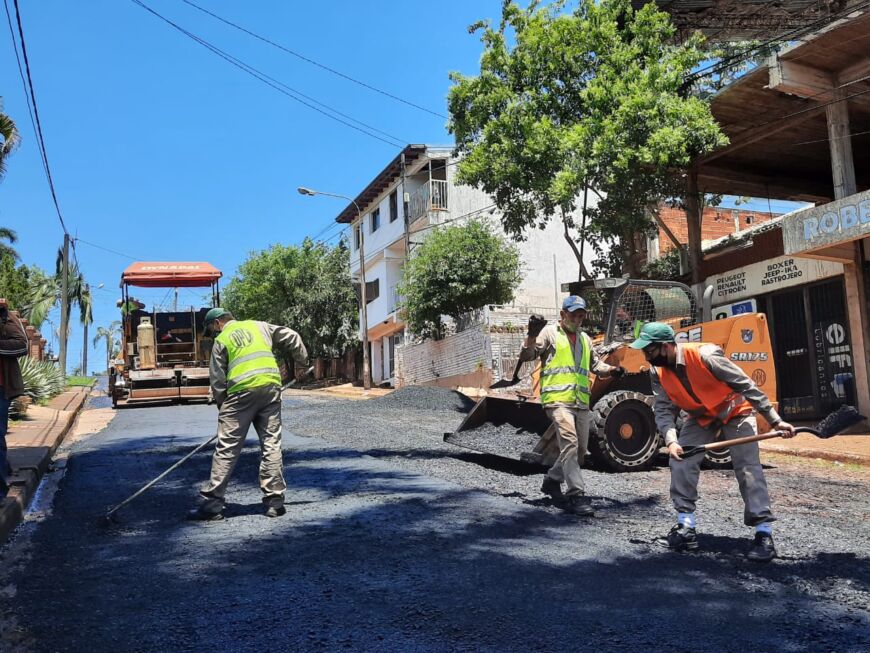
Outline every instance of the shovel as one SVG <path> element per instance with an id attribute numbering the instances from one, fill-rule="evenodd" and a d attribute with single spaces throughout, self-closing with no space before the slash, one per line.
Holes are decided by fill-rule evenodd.
<path id="1" fill-rule="evenodd" d="M 844 405 L 825 418 L 814 427 L 799 427 L 795 429 L 795 433 L 809 433 L 824 440 L 836 435 L 865 419 L 853 406 Z M 736 445 L 780 437 L 785 433 L 779 430 L 774 430 L 766 433 L 728 440 L 719 441 L 703 445 L 685 447 L 681 456 L 683 458 L 705 452 L 726 449 Z"/>

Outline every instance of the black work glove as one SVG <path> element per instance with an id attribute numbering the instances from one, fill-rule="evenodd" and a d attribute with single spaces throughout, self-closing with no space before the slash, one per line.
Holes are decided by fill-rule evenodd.
<path id="1" fill-rule="evenodd" d="M 620 366 L 618 366 L 612 370 L 611 369 L 610 376 L 615 379 L 618 379 L 622 377 L 626 374 L 626 370 Z"/>
<path id="2" fill-rule="evenodd" d="M 532 314 L 529 319 L 528 326 L 528 336 L 537 337 L 546 325 L 548 321 L 543 316 L 536 314 Z"/>

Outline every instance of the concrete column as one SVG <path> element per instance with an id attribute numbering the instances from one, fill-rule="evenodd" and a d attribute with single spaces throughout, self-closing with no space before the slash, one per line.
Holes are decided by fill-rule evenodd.
<path id="1" fill-rule="evenodd" d="M 867 318 L 867 301 L 863 271 L 863 257 L 861 241 L 850 243 L 854 251 L 853 260 L 844 265 L 844 273 L 846 300 L 853 352 L 853 366 L 855 377 L 856 401 L 861 412 L 866 415 L 870 415 L 870 381 L 868 377 L 868 353 L 867 346 L 870 341 L 870 325 Z M 846 100 L 827 105 L 826 110 L 833 183 L 835 199 L 841 199 L 857 193 L 848 108 L 848 104 Z"/>

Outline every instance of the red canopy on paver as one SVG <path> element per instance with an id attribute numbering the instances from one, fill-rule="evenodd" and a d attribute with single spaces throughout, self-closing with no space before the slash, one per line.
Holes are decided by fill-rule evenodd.
<path id="1" fill-rule="evenodd" d="M 121 283 L 141 287 L 209 287 L 222 276 L 222 272 L 207 262 L 136 262 L 127 268 L 122 274 Z"/>

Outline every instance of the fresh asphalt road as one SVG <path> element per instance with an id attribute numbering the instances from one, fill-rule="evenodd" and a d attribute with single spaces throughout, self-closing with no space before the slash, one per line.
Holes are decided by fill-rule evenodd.
<path id="1" fill-rule="evenodd" d="M 709 535 L 704 544 L 718 553 L 674 555 L 648 542 L 656 524 L 633 536 L 634 522 L 626 516 L 659 504 L 660 487 L 642 487 L 610 514 L 588 521 L 440 477 L 431 460 L 428 474 L 393 460 L 368 456 L 338 440 L 284 436 L 288 514 L 279 520 L 263 517 L 257 481 L 257 449 L 253 432 L 234 476 L 224 521 L 202 524 L 183 520 L 209 470 L 210 455 L 203 452 L 120 514 L 121 524 L 107 528 L 99 522 L 107 507 L 122 499 L 214 432 L 216 409 L 205 405 L 122 409 L 104 429 L 77 442 L 54 495 L 51 513 L 3 551 L 0 599 L 6 632 L 0 635 L 0 648 L 27 652 L 308 651 L 495 651 L 830 651 L 870 651 L 867 551 L 810 552 L 797 561 L 755 567 L 737 553 L 742 541 L 726 535 Z M 290 405 L 286 425 L 293 431 L 294 407 Z"/>

